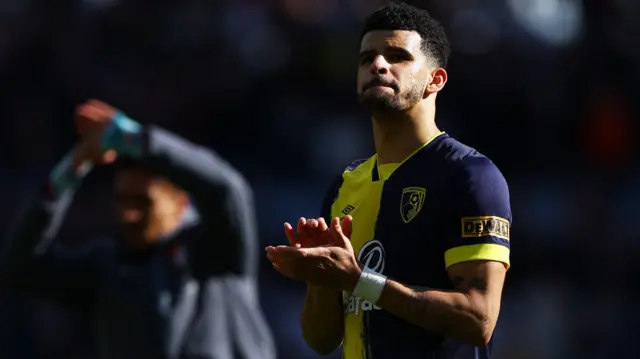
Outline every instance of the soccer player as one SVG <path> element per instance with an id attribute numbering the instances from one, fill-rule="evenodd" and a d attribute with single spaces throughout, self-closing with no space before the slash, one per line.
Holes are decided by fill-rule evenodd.
<path id="1" fill-rule="evenodd" d="M 435 123 L 436 98 L 447 82 L 446 65 L 450 50 L 443 28 L 425 11 L 403 4 L 391 4 L 370 14 L 362 31 L 358 76 L 358 94 L 361 103 L 371 112 L 376 153 L 368 159 L 354 162 L 345 169 L 327 195 L 322 218 L 298 221 L 297 233 L 286 223 L 285 230 L 292 246 L 266 247 L 267 256 L 278 271 L 289 277 L 306 282 L 308 289 L 301 320 L 305 340 L 319 354 L 329 354 L 343 342 L 343 358 L 348 359 L 410 358 L 475 359 L 491 357 L 491 340 L 498 317 L 505 275 L 509 266 L 511 213 L 508 190 L 504 177 L 488 158 L 439 130 Z M 324 217 L 332 219 L 328 226 Z"/>
<path id="2" fill-rule="evenodd" d="M 1 273 L 12 287 L 78 309 L 86 310 L 94 322 L 96 350 L 99 358 L 140 359 L 275 359 L 274 344 L 259 307 L 256 284 L 257 242 L 252 194 L 244 177 L 214 153 L 155 126 L 143 126 L 106 104 L 98 101 L 91 101 L 77 108 L 77 122 L 83 141 L 51 171 L 46 188 L 19 223 L 9 242 Z M 116 164 L 115 194 L 117 213 L 121 226 L 106 242 L 96 242 L 77 249 L 67 248 L 55 242 L 56 234 L 75 191 L 92 165 Z"/>

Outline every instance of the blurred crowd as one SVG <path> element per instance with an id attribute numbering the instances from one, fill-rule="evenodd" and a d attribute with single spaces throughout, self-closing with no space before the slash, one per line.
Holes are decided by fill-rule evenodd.
<path id="1" fill-rule="evenodd" d="M 333 177 L 352 160 L 372 155 L 370 121 L 354 100 L 360 20 L 387 0 L 59 0 L 0 0 L 0 180 L 5 205 L 0 207 L 0 230 L 5 231 L 20 206 L 75 139 L 71 116 L 75 105 L 91 97 L 107 101 L 141 122 L 157 124 L 216 150 L 244 172 L 255 187 L 262 243 L 283 243 L 282 222 L 318 214 L 321 198 Z M 640 219 L 640 168 L 637 155 L 640 67 L 640 1 L 626 0 L 425 0 L 408 2 L 426 8 L 445 25 L 453 45 L 447 88 L 438 98 L 438 123 L 443 130 L 493 159 L 509 181 L 514 215 L 512 257 L 494 349 L 498 359 L 640 358 L 640 348 L 634 341 L 637 310 L 640 243 L 636 226 Z M 87 317 L 4 290 L 0 310 L 0 357 L 13 359 L 92 358 Z M 264 309 L 277 339 L 281 359 L 316 358 L 303 342 L 298 318 L 305 287 L 278 276 L 264 259 L 260 286 Z M 110 174 L 107 168 L 90 177 L 71 210 L 61 238 L 73 245 L 111 225 Z"/>

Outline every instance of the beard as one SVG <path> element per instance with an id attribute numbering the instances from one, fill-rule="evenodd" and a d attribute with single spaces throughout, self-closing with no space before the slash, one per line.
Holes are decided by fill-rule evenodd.
<path id="1" fill-rule="evenodd" d="M 396 87 L 382 88 L 369 88 L 361 92 L 358 96 L 358 100 L 361 105 L 371 112 L 402 112 L 412 107 L 421 100 L 425 89 L 417 85 L 415 85 L 405 90 L 401 90 Z"/>

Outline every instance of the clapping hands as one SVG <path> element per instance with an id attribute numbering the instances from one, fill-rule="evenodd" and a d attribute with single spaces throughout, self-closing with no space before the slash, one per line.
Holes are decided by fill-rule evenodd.
<path id="1" fill-rule="evenodd" d="M 341 220 L 336 216 L 328 226 L 323 218 L 311 219 L 299 218 L 296 232 L 290 224 L 284 223 L 285 233 L 291 246 L 270 246 L 266 248 L 267 257 L 272 263 L 275 269 L 285 276 L 314 285 L 349 291 L 354 288 L 361 272 L 348 236 L 351 231 L 352 217 L 348 216 Z"/>

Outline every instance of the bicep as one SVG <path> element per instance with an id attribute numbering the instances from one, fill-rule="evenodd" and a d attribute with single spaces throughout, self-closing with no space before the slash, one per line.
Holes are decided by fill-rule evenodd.
<path id="1" fill-rule="evenodd" d="M 494 324 L 499 315 L 502 294 L 506 273 L 506 268 L 504 263 L 493 261 L 471 261 L 454 265 L 448 268 L 447 272 L 455 289 L 467 295 L 470 302 Z"/>
<path id="2" fill-rule="evenodd" d="M 480 260 L 476 261 L 469 261 L 456 264 L 448 268 L 447 271 L 453 287 L 459 291 L 467 293 L 472 291 L 484 294 L 496 294 L 501 295 L 506 275 L 506 268 L 504 263 L 495 261 Z"/>

